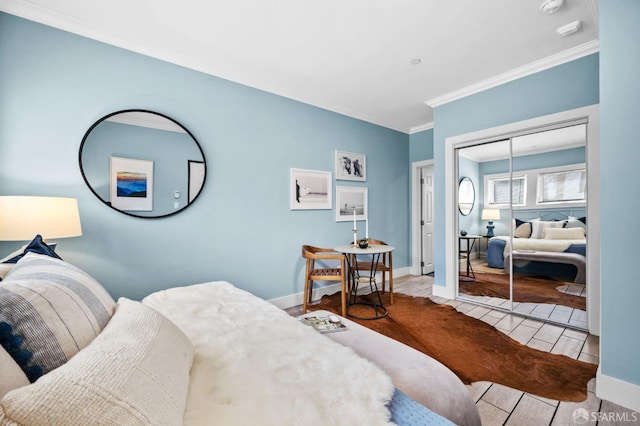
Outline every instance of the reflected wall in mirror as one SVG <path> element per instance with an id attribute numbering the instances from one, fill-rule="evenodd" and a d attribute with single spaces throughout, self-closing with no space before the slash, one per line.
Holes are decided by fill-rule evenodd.
<path id="1" fill-rule="evenodd" d="M 468 177 L 462 177 L 459 182 L 458 197 L 458 203 L 459 211 L 462 215 L 466 216 L 470 214 L 473 209 L 475 202 L 475 191 L 474 186 L 472 180 Z"/>
<path id="2" fill-rule="evenodd" d="M 186 128 L 172 118 L 156 112 L 132 109 L 114 112 L 100 119 L 89 128 L 82 141 L 79 153 L 79 162 L 82 175 L 89 188 L 100 200 L 113 209 L 128 215 L 145 218 L 157 218 L 172 215 L 183 210 L 193 203 L 201 192 L 206 178 L 206 164 L 203 152 L 198 142 Z"/>
<path id="3" fill-rule="evenodd" d="M 458 297 L 531 317 L 587 330 L 586 293 L 586 214 L 587 208 L 586 125 L 580 124 L 515 137 L 457 149 L 460 174 L 478 173 L 478 210 L 496 209 L 500 211 L 500 219 L 494 220 L 495 236 L 486 235 L 487 222 L 479 215 L 472 215 L 478 224 L 465 223 L 466 218 L 459 218 L 459 228 L 477 229 L 479 247 L 470 262 L 474 274 L 470 283 L 466 266 L 461 259 L 458 287 Z M 460 258 L 465 257 L 464 249 L 460 249 Z"/>

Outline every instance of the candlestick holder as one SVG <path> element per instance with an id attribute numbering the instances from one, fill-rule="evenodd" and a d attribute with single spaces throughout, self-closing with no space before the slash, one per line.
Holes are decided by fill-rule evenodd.
<path id="1" fill-rule="evenodd" d="M 352 230 L 353 234 L 353 245 L 356 246 L 358 245 L 357 241 L 357 228 L 355 228 Z"/>

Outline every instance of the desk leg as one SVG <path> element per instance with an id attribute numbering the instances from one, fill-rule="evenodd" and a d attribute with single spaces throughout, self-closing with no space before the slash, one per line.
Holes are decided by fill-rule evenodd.
<path id="1" fill-rule="evenodd" d="M 351 287 L 349 297 L 347 309 L 347 316 L 363 320 L 378 319 L 385 317 L 388 313 L 386 308 L 384 307 L 376 281 L 375 276 L 379 262 L 380 254 L 373 254 L 369 276 L 361 276 L 359 270 L 357 262 L 357 255 L 353 255 L 351 261 L 348 256 L 346 259 L 349 266 L 350 274 L 350 279 L 353 283 Z M 360 305 L 371 306 L 374 311 L 374 316 L 370 317 L 363 317 L 354 315 L 349 312 L 349 308 L 355 305 Z M 369 297 L 370 301 L 366 302 L 357 302 L 359 283 L 368 281 L 370 289 Z M 352 259 L 353 265 L 351 263 Z"/>

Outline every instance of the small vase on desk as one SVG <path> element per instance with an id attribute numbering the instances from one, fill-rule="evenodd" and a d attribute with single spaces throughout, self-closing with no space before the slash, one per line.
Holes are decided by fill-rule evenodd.
<path id="1" fill-rule="evenodd" d="M 368 239 L 360 239 L 358 243 L 359 248 L 364 249 L 366 249 L 368 246 Z"/>

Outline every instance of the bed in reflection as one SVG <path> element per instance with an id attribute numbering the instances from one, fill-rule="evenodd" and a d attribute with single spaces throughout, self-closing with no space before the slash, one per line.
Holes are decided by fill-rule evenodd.
<path id="1" fill-rule="evenodd" d="M 513 269 L 515 273 L 548 276 L 561 278 L 566 281 L 585 284 L 586 270 L 586 218 L 569 217 L 564 220 L 535 220 L 525 221 L 514 218 L 513 225 L 513 239 L 507 236 L 497 236 L 490 239 L 487 248 L 487 263 L 489 267 L 509 270 L 509 255 L 513 256 Z"/>

